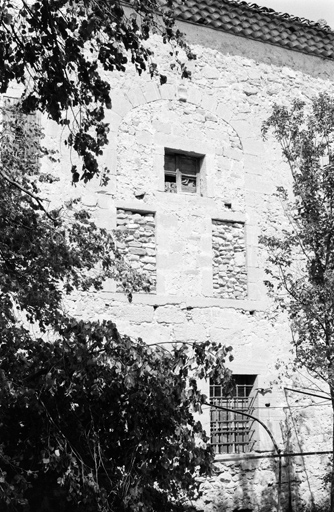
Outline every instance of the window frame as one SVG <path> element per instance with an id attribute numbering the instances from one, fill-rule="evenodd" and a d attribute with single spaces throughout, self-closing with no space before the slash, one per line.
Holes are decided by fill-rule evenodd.
<path id="1" fill-rule="evenodd" d="M 201 172 L 204 156 L 193 152 L 187 152 L 177 151 L 165 148 L 164 157 L 164 192 L 167 193 L 186 194 L 190 196 L 196 196 L 201 195 Z M 179 163 L 182 158 L 187 158 L 195 160 L 195 170 L 194 174 L 190 174 L 181 170 Z M 182 176 L 189 177 L 195 176 L 196 184 L 196 190 L 193 192 L 185 190 L 182 190 Z M 175 175 L 176 190 L 174 192 L 166 189 L 166 176 L 172 176 Z M 175 171 L 171 171 L 166 168 L 166 156 L 173 157 L 175 158 Z"/>

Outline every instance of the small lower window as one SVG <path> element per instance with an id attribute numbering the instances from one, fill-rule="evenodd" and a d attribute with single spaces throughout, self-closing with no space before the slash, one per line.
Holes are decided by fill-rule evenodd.
<path id="1" fill-rule="evenodd" d="M 200 192 L 200 182 L 199 178 L 201 157 L 184 154 L 180 154 L 167 151 L 165 153 L 165 163 L 164 167 L 165 177 L 165 192 L 174 193 L 183 193 L 196 194 Z"/>
<path id="2" fill-rule="evenodd" d="M 254 420 L 237 412 L 239 411 L 254 415 L 254 409 L 255 394 L 254 387 L 256 375 L 233 375 L 234 387 L 232 393 L 228 396 L 225 395 L 225 391 L 223 386 L 212 381 L 210 383 L 210 401 L 211 409 L 210 414 L 211 440 L 216 454 L 221 454 L 244 453 L 253 451 L 255 443 L 255 437 Z M 230 410 L 220 409 L 219 407 L 225 408 Z"/>

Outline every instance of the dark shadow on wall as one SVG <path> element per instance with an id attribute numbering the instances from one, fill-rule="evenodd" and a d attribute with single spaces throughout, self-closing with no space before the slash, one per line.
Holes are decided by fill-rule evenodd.
<path id="1" fill-rule="evenodd" d="M 299 429 L 302 422 L 306 420 L 301 416 L 296 418 L 288 406 L 285 410 L 286 415 L 285 420 L 281 425 L 284 447 L 282 459 L 280 512 L 329 512 L 329 492 L 327 492 L 327 498 L 316 497 L 315 483 L 310 480 L 311 469 L 314 464 L 316 454 L 311 454 L 303 456 L 294 456 L 295 454 L 302 453 L 306 451 L 300 436 Z M 269 512 L 272 510 L 278 510 L 275 498 L 277 495 L 277 490 L 269 488 L 262 493 L 263 508 L 259 508 L 261 512 Z M 324 473 L 326 470 L 324 459 L 328 460 L 326 455 L 317 461 L 323 464 Z M 317 488 L 322 485 L 320 476 L 317 484 Z M 265 506 L 271 502 L 272 508 Z"/>
<path id="2" fill-rule="evenodd" d="M 270 458 L 268 461 L 268 470 L 271 469 L 274 477 L 272 481 L 268 483 L 266 487 L 262 490 L 259 502 L 259 512 L 292 512 L 291 501 L 292 496 L 291 491 L 290 468 L 282 454 L 281 460 L 278 458 Z"/>

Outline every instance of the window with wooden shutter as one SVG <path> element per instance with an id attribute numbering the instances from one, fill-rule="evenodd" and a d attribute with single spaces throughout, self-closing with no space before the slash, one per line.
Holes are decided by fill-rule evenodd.
<path id="1" fill-rule="evenodd" d="M 165 155 L 165 163 L 164 167 L 165 177 L 165 192 L 172 193 L 177 193 L 198 194 L 200 191 L 200 167 L 201 157 L 191 155 L 166 152 Z"/>

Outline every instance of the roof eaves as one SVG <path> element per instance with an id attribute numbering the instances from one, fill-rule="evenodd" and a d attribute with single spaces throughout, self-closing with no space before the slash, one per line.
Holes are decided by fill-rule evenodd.
<path id="1" fill-rule="evenodd" d="M 293 17 L 287 14 L 282 14 L 268 8 L 260 7 L 256 4 L 250 4 L 244 1 L 232 0 L 186 0 L 177 4 L 175 10 L 176 17 L 183 21 L 209 27 L 236 35 L 305 53 L 328 59 L 334 59 L 334 32 L 327 26 L 301 18 Z"/>

